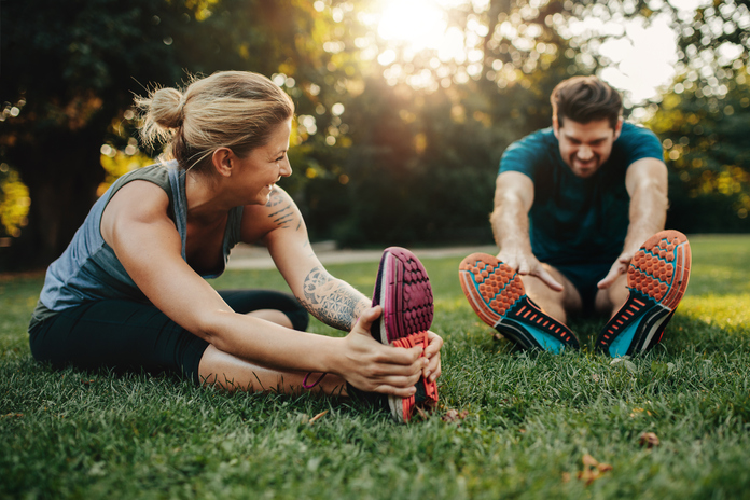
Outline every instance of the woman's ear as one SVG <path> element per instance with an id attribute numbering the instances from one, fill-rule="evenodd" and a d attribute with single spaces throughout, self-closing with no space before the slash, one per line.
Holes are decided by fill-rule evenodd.
<path id="1" fill-rule="evenodd" d="M 219 148 L 212 153 L 212 164 L 216 172 L 223 177 L 230 177 L 233 170 L 232 158 L 234 157 L 234 153 L 228 148 Z"/>

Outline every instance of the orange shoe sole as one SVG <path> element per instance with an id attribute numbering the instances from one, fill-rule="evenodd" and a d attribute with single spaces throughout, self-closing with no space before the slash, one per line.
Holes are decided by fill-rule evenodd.
<path id="1" fill-rule="evenodd" d="M 646 241 L 632 259 L 627 271 L 627 280 L 629 292 L 627 301 L 612 318 L 601 332 L 596 344 L 597 349 L 613 357 L 632 355 L 648 350 L 661 341 L 667 324 L 680 302 L 688 286 L 691 268 L 692 255 L 689 242 L 683 233 L 669 230 L 657 233 Z"/>
<path id="2" fill-rule="evenodd" d="M 482 253 L 473 253 L 464 259 L 459 266 L 459 277 L 462 290 L 478 317 L 521 348 L 536 348 L 559 353 L 566 349 L 576 349 L 580 346 L 574 334 L 562 323 L 549 316 L 527 296 L 520 276 L 509 266 L 501 262 L 494 256 Z"/>

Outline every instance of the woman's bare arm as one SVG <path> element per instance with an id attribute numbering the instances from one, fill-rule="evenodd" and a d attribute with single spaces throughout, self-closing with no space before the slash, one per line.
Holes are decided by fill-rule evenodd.
<path id="1" fill-rule="evenodd" d="M 357 383 L 360 388 L 406 396 L 413 393 L 413 385 L 424 365 L 417 349 L 393 349 L 374 342 L 368 333 L 354 329 L 347 337 L 337 338 L 294 331 L 261 319 L 235 313 L 212 287 L 182 260 L 180 237 L 174 225 L 167 216 L 168 197 L 159 187 L 146 181 L 133 181 L 124 186 L 111 200 L 102 217 L 101 229 L 104 239 L 112 248 L 130 276 L 153 304 L 185 329 L 203 338 L 220 350 L 267 367 L 289 370 L 337 373 L 346 379 Z"/>

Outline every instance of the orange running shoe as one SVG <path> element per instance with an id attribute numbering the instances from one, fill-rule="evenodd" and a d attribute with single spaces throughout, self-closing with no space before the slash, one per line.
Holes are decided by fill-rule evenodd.
<path id="1" fill-rule="evenodd" d="M 601 332 L 596 344 L 597 349 L 613 357 L 629 356 L 648 350 L 661 341 L 666 325 L 676 309 L 688 286 L 691 264 L 691 250 L 689 242 L 683 234 L 677 231 L 662 231 L 649 238 L 642 246 L 632 259 L 627 272 L 627 280 L 629 291 L 628 299 Z"/>
<path id="2" fill-rule="evenodd" d="M 482 253 L 473 253 L 464 259 L 459 266 L 459 276 L 462 289 L 474 311 L 482 320 L 518 346 L 525 349 L 536 348 L 558 353 L 566 349 L 579 349 L 579 343 L 574 334 L 562 323 L 549 316 L 527 296 L 522 280 L 513 268 L 501 262 L 494 256 Z"/>

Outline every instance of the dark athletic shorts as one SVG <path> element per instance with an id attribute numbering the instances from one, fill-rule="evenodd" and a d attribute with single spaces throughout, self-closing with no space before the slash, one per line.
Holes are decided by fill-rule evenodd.
<path id="1" fill-rule="evenodd" d="M 567 264 L 549 264 L 564 275 L 573 285 L 580 294 L 582 301 L 582 309 L 581 314 L 584 316 L 591 316 L 596 313 L 595 306 L 595 299 L 598 291 L 597 284 L 602 279 L 607 276 L 614 262 L 614 258 L 611 262 L 603 263 Z"/>
<path id="2" fill-rule="evenodd" d="M 51 362 L 57 369 L 70 365 L 83 369 L 112 368 L 117 371 L 142 370 L 152 373 L 168 372 L 189 378 L 199 384 L 198 365 L 209 343 L 184 329 L 151 304 L 143 304 L 121 300 L 106 300 L 83 304 L 63 311 L 36 324 L 29 330 L 31 353 L 37 361 Z M 238 313 L 245 314 L 258 309 L 278 309 L 291 320 L 294 329 L 303 331 L 307 328 L 309 317 L 306 311 L 292 295 L 271 290 L 236 290 L 232 291 L 219 291 L 224 301 Z"/>

